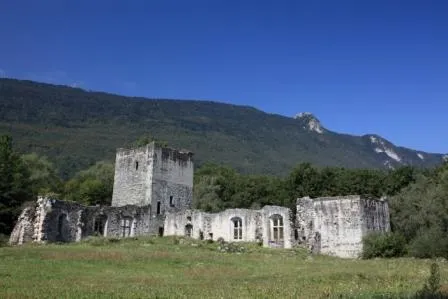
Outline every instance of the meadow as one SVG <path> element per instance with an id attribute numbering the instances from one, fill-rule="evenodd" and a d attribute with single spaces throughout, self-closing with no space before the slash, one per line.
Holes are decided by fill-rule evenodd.
<path id="1" fill-rule="evenodd" d="M 422 288 L 430 273 L 431 260 L 407 258 L 363 260 L 353 260 L 313 255 L 302 249 L 267 249 L 254 244 L 240 244 L 227 250 L 221 244 L 181 238 L 155 238 L 121 239 L 94 238 L 79 243 L 39 245 L 33 244 L 16 247 L 0 247 L 0 298 L 409 298 Z M 440 278 L 442 287 L 448 284 L 448 262 L 439 259 Z"/>

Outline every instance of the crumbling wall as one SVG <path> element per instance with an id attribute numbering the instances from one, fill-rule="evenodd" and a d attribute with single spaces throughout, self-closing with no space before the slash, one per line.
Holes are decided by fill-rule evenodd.
<path id="1" fill-rule="evenodd" d="M 166 235 L 172 235 L 185 236 L 187 233 L 187 226 L 191 226 L 192 232 L 191 237 L 199 239 L 211 239 L 216 240 L 220 238 L 226 241 L 233 242 L 246 241 L 256 241 L 257 237 L 257 233 L 260 229 L 258 219 L 261 216 L 260 211 L 245 209 L 229 209 L 219 213 L 207 213 L 196 210 L 190 210 L 174 213 L 167 213 L 165 222 Z M 234 222 L 237 218 L 241 220 L 241 237 L 234 238 Z"/>
<path id="2" fill-rule="evenodd" d="M 59 242 L 68 242 L 79 241 L 81 234 L 80 217 L 82 212 L 85 207 L 75 202 L 69 202 L 53 199 L 44 199 L 38 208 L 45 210 L 41 212 L 42 224 L 40 231 L 40 238 L 36 241 Z"/>
<path id="3" fill-rule="evenodd" d="M 301 233 L 300 235 L 308 248 L 310 248 L 313 252 L 342 257 L 351 258 L 358 257 L 362 252 L 362 239 L 369 231 L 386 231 L 390 230 L 388 205 L 386 201 L 374 199 L 366 199 L 359 196 L 346 196 L 344 197 L 330 197 L 313 199 L 307 198 L 302 198 L 297 200 L 297 228 Z"/>
<path id="4" fill-rule="evenodd" d="M 314 200 L 308 197 L 300 198 L 297 201 L 296 221 L 295 226 L 296 231 L 295 242 L 298 245 L 304 246 L 313 251 L 319 251 L 316 247 L 314 243 L 315 234 L 314 229 L 314 221 L 315 215 L 314 204 Z"/>
<path id="5" fill-rule="evenodd" d="M 390 231 L 390 216 L 388 203 L 386 197 L 379 200 L 364 198 L 366 199 L 362 199 L 361 212 L 361 216 L 363 220 L 363 235 L 373 231 L 382 232 L 386 232 Z"/>
<path id="6" fill-rule="evenodd" d="M 294 235 L 293 231 L 292 218 L 292 213 L 290 209 L 285 207 L 277 206 L 264 206 L 261 211 L 262 215 L 263 231 L 263 244 L 265 247 L 286 248 L 291 248 L 293 243 L 292 240 Z M 279 242 L 275 241 L 274 224 L 274 218 L 280 216 L 282 220 L 283 233 L 283 240 Z"/>
<path id="7" fill-rule="evenodd" d="M 283 230 L 284 240 L 281 247 L 290 248 L 292 231 L 290 218 L 291 214 L 288 208 L 272 206 L 267 206 L 260 210 L 242 209 L 230 209 L 217 213 L 207 213 L 196 210 L 189 210 L 172 213 L 167 213 L 164 224 L 166 235 L 171 235 L 184 236 L 190 233 L 189 229 L 192 229 L 191 233 L 191 237 L 199 239 L 211 239 L 216 240 L 220 238 L 228 242 L 237 242 L 241 241 L 248 242 L 262 242 L 266 246 L 273 246 L 268 237 L 272 235 L 271 218 L 274 215 L 279 215 L 284 218 L 283 225 Z M 234 222 L 237 218 L 241 220 L 241 239 L 238 235 L 235 239 L 235 229 Z"/>
<path id="8" fill-rule="evenodd" d="M 136 206 L 110 207 L 94 206 L 87 207 L 74 202 L 69 202 L 43 197 L 39 197 L 34 207 L 26 207 L 21 214 L 10 238 L 10 245 L 19 245 L 28 242 L 68 242 L 79 241 L 89 236 L 128 237 L 128 236 L 151 235 L 150 226 L 151 219 L 150 215 L 151 207 L 147 206 L 140 207 Z M 128 220 L 128 225 L 124 225 L 124 220 Z"/>
<path id="9" fill-rule="evenodd" d="M 148 206 L 141 207 L 127 205 L 129 206 L 115 207 L 102 206 L 94 207 L 85 207 L 81 215 L 82 231 L 82 238 L 94 235 L 101 235 L 107 237 L 121 237 L 146 235 L 150 235 L 150 207 Z M 127 231 L 122 220 L 129 220 L 129 230 Z"/>
<path id="10" fill-rule="evenodd" d="M 18 220 L 10 236 L 9 243 L 11 245 L 16 245 L 14 244 L 20 245 L 24 243 L 31 242 L 33 241 L 34 230 L 35 208 L 34 206 L 30 206 L 25 208 L 24 209 L 18 218 Z"/>

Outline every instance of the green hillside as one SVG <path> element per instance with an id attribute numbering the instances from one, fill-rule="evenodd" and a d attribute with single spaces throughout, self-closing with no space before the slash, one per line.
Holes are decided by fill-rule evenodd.
<path id="1" fill-rule="evenodd" d="M 99 160 L 113 160 L 116 148 L 126 146 L 143 136 L 148 135 L 167 142 L 170 146 L 192 150 L 198 165 L 204 162 L 215 162 L 227 164 L 244 173 L 287 174 L 298 162 L 309 162 L 319 165 L 372 168 L 392 167 L 404 164 L 419 166 L 431 166 L 441 162 L 442 155 L 425 153 L 397 147 L 380 137 L 376 136 L 400 157 L 398 161 L 387 156 L 385 152 L 377 152 L 370 136 L 363 137 L 340 134 L 326 130 L 321 134 L 307 128 L 307 118 L 296 119 L 267 113 L 251 107 L 232 105 L 208 101 L 178 100 L 134 98 L 96 92 L 90 92 L 80 89 L 12 79 L 0 79 L 0 134 L 10 134 L 14 139 L 16 147 L 22 152 L 35 152 L 48 156 L 59 168 L 61 175 L 67 177 Z M 418 157 L 418 153 L 424 154 L 424 159 Z"/>

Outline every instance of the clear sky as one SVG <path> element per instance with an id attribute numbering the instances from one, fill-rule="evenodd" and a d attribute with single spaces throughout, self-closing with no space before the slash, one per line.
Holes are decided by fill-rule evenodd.
<path id="1" fill-rule="evenodd" d="M 354 134 L 377 133 L 399 145 L 434 152 L 448 153 L 448 1 L 344 0 L 287 1 L 239 0 L 161 0 L 157 1 L 69 0 L 0 0 L 0 76 L 29 79 L 135 96 L 212 100 L 254 106 L 267 112 L 290 116 L 303 111 L 313 112 L 330 130 Z"/>

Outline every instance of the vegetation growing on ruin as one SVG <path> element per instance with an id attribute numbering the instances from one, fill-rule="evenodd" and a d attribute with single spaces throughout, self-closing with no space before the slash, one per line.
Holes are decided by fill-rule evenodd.
<path id="1" fill-rule="evenodd" d="M 220 244 L 188 239 L 167 238 L 118 239 L 90 239 L 80 243 L 60 245 L 30 245 L 0 248 L 0 298 L 7 298 L 415 298 L 416 293 L 429 294 L 446 290 L 448 283 L 448 263 L 439 260 L 436 267 L 432 266 L 433 262 L 429 260 L 409 259 L 347 260 L 325 256 L 312 256 L 302 250 L 270 249 L 251 244 L 239 244 L 246 250 L 233 252 L 218 250 Z M 444 298 L 440 297 L 420 297 L 425 298 Z"/>

